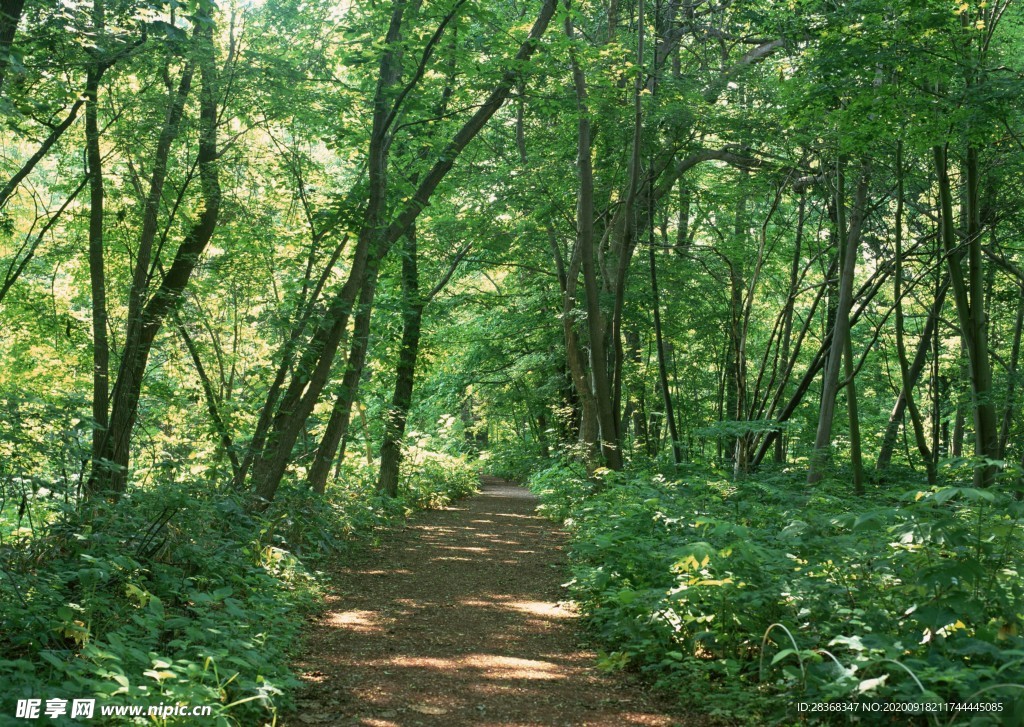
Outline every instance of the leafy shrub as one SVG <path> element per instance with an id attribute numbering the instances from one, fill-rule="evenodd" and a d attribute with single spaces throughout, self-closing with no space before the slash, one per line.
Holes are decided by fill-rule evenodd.
<path id="1" fill-rule="evenodd" d="M 469 460 L 466 455 L 456 455 L 425 451 L 413 448 L 407 454 L 402 463 L 402 482 L 398 492 L 400 497 L 410 509 L 428 509 L 444 507 L 452 501 L 467 496 L 476 492 L 479 479 L 479 469 L 477 463 Z"/>
<path id="2" fill-rule="evenodd" d="M 953 486 L 851 500 L 836 481 L 808 491 L 801 479 L 783 474 L 735 484 L 706 475 L 675 482 L 649 472 L 611 473 L 599 487 L 584 482 L 580 474 L 560 466 L 534 474 L 529 483 L 551 515 L 567 521 L 573 531 L 573 592 L 604 651 L 603 665 L 640 669 L 687 700 L 699 696 L 701 709 L 721 714 L 768 720 L 794 719 L 794 694 L 809 702 L 848 699 L 905 702 L 1003 702 L 1001 714 L 967 712 L 962 722 L 1019 724 L 1024 718 L 1019 686 L 1024 673 L 1024 640 L 1020 635 L 1023 595 L 1019 569 L 1024 546 L 1021 529 L 1024 505 L 1010 493 Z"/>
<path id="3" fill-rule="evenodd" d="M 36 529 L 18 528 L 18 513 L 10 508 L 0 514 L 0 580 L 0 681 L 4 686 L 0 715 L 13 716 L 17 698 L 97 698 L 104 705 L 211 704 L 216 724 L 249 725 L 268 723 L 289 703 L 289 692 L 299 683 L 288 667 L 305 612 L 316 607 L 322 589 L 309 565 L 415 509 L 441 505 L 475 490 L 476 471 L 465 459 L 422 452 L 406 469 L 407 493 L 398 501 L 388 501 L 374 494 L 376 468 L 347 463 L 343 474 L 323 498 L 293 487 L 282 487 L 276 502 L 258 517 L 247 513 L 243 497 L 200 487 L 170 486 L 136 491 L 86 517 L 72 507 L 49 500 L 31 503 Z"/>
<path id="4" fill-rule="evenodd" d="M 250 723 L 258 713 L 281 706 L 284 691 L 297 683 L 288 670 L 288 647 L 298 635 L 299 621 L 293 612 L 317 596 L 316 584 L 297 559 L 276 545 L 253 536 L 267 528 L 249 517 L 236 497 L 165 487 L 158 491 L 128 494 L 113 507 L 86 520 L 68 510 L 23 549 L 8 548 L 4 587 L 0 589 L 0 640 L 5 658 L 0 661 L 0 680 L 6 685 L 3 713 L 11 715 L 16 698 L 98 698 L 106 705 L 174 703 L 211 704 L 220 723 Z"/>
<path id="5" fill-rule="evenodd" d="M 516 440 L 505 443 L 501 446 L 484 453 L 483 458 L 484 471 L 490 475 L 512 481 L 523 482 L 534 472 L 542 468 L 550 466 L 551 460 L 545 459 L 532 447 L 522 442 Z"/>

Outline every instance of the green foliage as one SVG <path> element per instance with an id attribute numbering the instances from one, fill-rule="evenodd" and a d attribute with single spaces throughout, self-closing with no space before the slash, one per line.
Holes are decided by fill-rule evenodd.
<path id="1" fill-rule="evenodd" d="M 284 691 L 297 683 L 286 667 L 288 650 L 298 634 L 297 607 L 314 599 L 317 585 L 295 557 L 268 538 L 253 538 L 254 528 L 237 499 L 167 488 L 158 495 L 137 494 L 87 521 L 67 512 L 23 549 L 9 548 L 2 598 L 4 658 L 0 665 L 6 700 L 30 697 L 96 697 L 106 705 L 183 702 L 214 705 L 220 723 L 245 724 L 261 711 L 279 708 Z M 4 713 L 13 715 L 13 701 L 4 704 Z"/>
<path id="2" fill-rule="evenodd" d="M 784 721 L 795 718 L 794 695 L 807 702 L 839 700 L 903 702 L 1002 702 L 999 715 L 966 712 L 971 724 L 1019 724 L 1024 702 L 1011 686 L 1024 679 L 1024 639 L 1020 634 L 1024 593 L 1018 569 L 1024 550 L 1024 504 L 1005 492 L 959 487 L 912 490 L 898 497 L 878 495 L 856 502 L 845 496 L 846 483 L 830 482 L 809 492 L 799 478 L 783 473 L 732 484 L 707 475 L 672 481 L 652 472 L 609 473 L 597 486 L 561 465 L 535 474 L 529 482 L 551 516 L 566 520 L 573 532 L 571 589 L 604 653 L 601 663 L 610 668 L 634 667 L 711 713 Z"/>
<path id="3" fill-rule="evenodd" d="M 533 448 L 520 441 L 511 441 L 500 448 L 486 452 L 484 456 L 484 468 L 487 474 L 512 481 L 523 482 L 534 472 L 544 466 L 550 465 L 550 461 L 543 458 Z"/>
<path id="4" fill-rule="evenodd" d="M 402 467 L 403 479 L 400 483 L 399 498 L 409 512 L 413 509 L 432 509 L 443 508 L 454 500 L 465 497 L 476 492 L 479 479 L 479 471 L 475 462 L 471 461 L 464 455 L 456 456 L 428 451 L 413 447 L 407 452 Z"/>
<path id="5" fill-rule="evenodd" d="M 375 468 L 349 464 L 326 498 L 292 488 L 285 489 L 269 510 L 258 517 L 246 513 L 244 498 L 203 489 L 169 486 L 134 493 L 87 515 L 49 499 L 32 502 L 35 531 L 17 525 L 28 520 L 11 507 L 0 513 L 2 576 L 0 585 L 0 681 L 5 687 L 0 714 L 12 715 L 18 698 L 97 698 L 107 705 L 178 703 L 214 706 L 215 724 L 249 725 L 267 722 L 290 704 L 289 693 L 298 683 L 288 665 L 300 635 L 303 614 L 316 608 L 322 591 L 322 578 L 310 565 L 341 552 L 395 518 L 425 507 L 440 507 L 475 490 L 477 473 L 466 460 L 423 451 L 406 467 L 406 492 L 394 502 L 374 495 Z"/>

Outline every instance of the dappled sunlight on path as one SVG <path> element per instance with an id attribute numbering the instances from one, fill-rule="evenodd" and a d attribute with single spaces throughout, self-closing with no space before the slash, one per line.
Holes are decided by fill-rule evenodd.
<path id="1" fill-rule="evenodd" d="M 536 501 L 525 489 L 487 478 L 480 494 L 454 507 L 417 516 L 404 531 L 387 536 L 384 546 L 336 573 L 337 595 L 330 597 L 330 609 L 310 629 L 307 654 L 299 666 L 307 686 L 298 699 L 299 710 L 285 721 L 288 725 L 325 724 L 401 727 L 408 725 L 596 725 L 600 726 L 702 724 L 698 721 L 667 716 L 652 698 L 635 685 L 595 670 L 593 653 L 578 647 L 572 608 L 559 600 L 565 596 L 559 582 L 565 577 L 565 533 L 533 513 Z"/>

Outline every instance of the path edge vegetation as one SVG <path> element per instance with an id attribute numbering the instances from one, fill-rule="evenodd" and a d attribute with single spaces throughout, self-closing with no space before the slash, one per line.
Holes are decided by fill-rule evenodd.
<path id="1" fill-rule="evenodd" d="M 956 484 L 928 487 L 909 482 L 887 492 L 873 490 L 851 503 L 848 479 L 831 477 L 808 494 L 801 470 L 771 469 L 738 481 L 727 471 L 634 460 L 623 472 L 603 468 L 591 473 L 576 458 L 531 461 L 522 455 L 492 462 L 494 472 L 523 478 L 542 503 L 538 511 L 570 530 L 568 595 L 576 601 L 603 668 L 636 672 L 683 707 L 735 724 L 833 723 L 850 715 L 800 713 L 796 704 L 837 705 L 839 711 L 884 712 L 886 706 L 902 705 L 897 718 L 913 724 L 1016 724 L 1024 713 L 1020 696 L 1023 652 L 1016 648 L 1016 605 L 1019 594 L 1019 521 L 1024 505 L 1013 493 L 1014 471 L 1002 475 L 1005 492 Z"/>
<path id="2" fill-rule="evenodd" d="M 298 655 L 305 618 L 320 609 L 330 586 L 329 563 L 377 540 L 418 510 L 442 507 L 477 491 L 479 468 L 462 457 L 434 457 L 414 471 L 403 469 L 401 497 L 375 495 L 376 470 L 367 466 L 346 468 L 343 485 L 330 488 L 325 497 L 296 492 L 257 516 L 248 514 L 244 497 L 191 490 L 166 491 L 158 503 L 125 497 L 85 524 L 69 509 L 42 536 L 3 565 L 9 587 L 32 598 L 3 616 L 8 649 L 0 663 L 4 686 L 2 713 L 10 717 L 18 698 L 94 698 L 106 706 L 166 704 L 210 705 L 215 724 L 243 725 L 273 723 L 287 710 L 300 683 L 290 666 Z M 124 532 L 136 533 L 126 540 L 118 535 Z M 23 565 L 36 561 L 30 572 Z"/>

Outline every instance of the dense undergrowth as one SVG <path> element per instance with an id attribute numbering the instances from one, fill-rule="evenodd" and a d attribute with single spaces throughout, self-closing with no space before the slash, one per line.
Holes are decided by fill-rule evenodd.
<path id="1" fill-rule="evenodd" d="M 299 490 L 283 491 L 269 510 L 256 517 L 246 512 L 244 498 L 205 486 L 169 486 L 136 491 L 90 515 L 39 490 L 24 505 L 0 510 L 0 561 L 3 565 L 0 593 L 0 720 L 13 718 L 17 699 L 96 699 L 102 705 L 212 705 L 215 720 L 203 719 L 204 724 L 250 725 L 269 724 L 290 704 L 290 692 L 298 683 L 288 666 L 304 614 L 317 607 L 325 577 L 315 569 L 326 559 L 339 556 L 383 526 L 418 509 L 441 506 L 476 489 L 476 467 L 462 458 L 420 452 L 410 462 L 399 499 L 389 500 L 374 495 L 375 468 L 351 464 L 324 499 Z M 165 723 L 142 716 L 139 723 Z"/>
<path id="2" fill-rule="evenodd" d="M 830 481 L 809 489 L 800 473 L 775 472 L 732 483 L 724 475 L 694 470 L 669 478 L 654 471 L 600 472 L 589 480 L 581 467 L 561 463 L 536 472 L 528 481 L 549 517 L 566 522 L 573 535 L 571 592 L 580 605 L 607 667 L 638 669 L 680 696 L 685 705 L 748 724 L 811 721 L 875 724 L 1024 724 L 1024 637 L 1024 584 L 1021 579 L 1024 504 L 1012 493 L 1011 477 L 988 491 L 956 485 L 953 471 L 946 486 L 929 488 L 904 482 L 875 488 L 865 497 L 852 497 L 846 482 Z M 798 703 L 831 705 L 832 712 L 798 713 Z M 954 713 L 956 703 L 969 705 Z"/>

